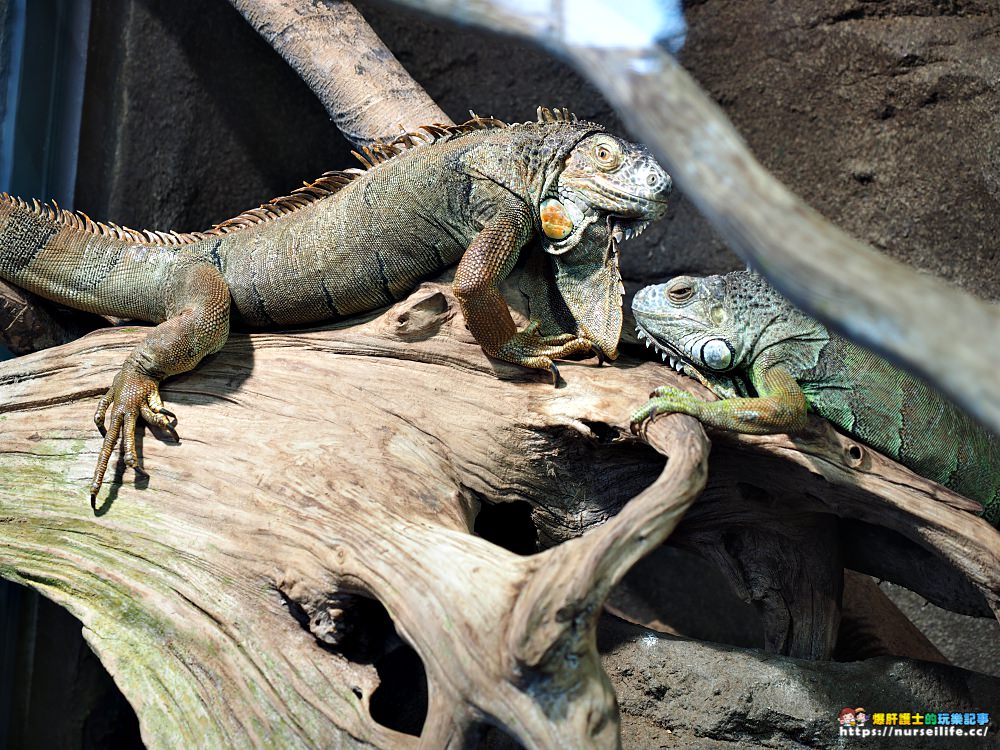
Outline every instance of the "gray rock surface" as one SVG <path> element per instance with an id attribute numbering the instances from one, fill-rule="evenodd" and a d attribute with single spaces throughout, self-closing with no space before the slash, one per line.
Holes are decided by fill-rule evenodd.
<path id="1" fill-rule="evenodd" d="M 941 2 L 934 0 L 783 0 L 779 2 L 711 0 L 689 4 L 690 35 L 682 57 L 686 65 L 725 109 L 762 163 L 834 223 L 895 257 L 991 299 L 1000 298 L 1000 131 L 995 127 L 1000 110 L 1000 6 L 991 0 Z"/>
<path id="2" fill-rule="evenodd" d="M 837 719 L 840 709 L 863 707 L 869 712 L 987 711 L 1000 702 L 1000 680 L 940 664 L 883 657 L 845 664 L 809 662 L 652 633 L 612 618 L 601 619 L 597 640 L 604 665 L 617 689 L 621 711 L 625 748 L 746 748 L 763 747 L 784 749 L 866 747 L 888 742 L 908 749 L 945 747 L 996 748 L 996 740 L 989 738 L 908 737 L 886 738 L 840 737 Z"/>

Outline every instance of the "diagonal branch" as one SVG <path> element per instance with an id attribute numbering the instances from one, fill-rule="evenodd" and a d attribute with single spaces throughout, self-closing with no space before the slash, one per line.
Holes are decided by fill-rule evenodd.
<path id="1" fill-rule="evenodd" d="M 449 118 L 411 77 L 355 8 L 345 0 L 327 0 L 305 3 L 300 0 L 231 0 L 232 4 L 263 37 L 274 47 L 314 92 L 347 139 L 357 147 L 432 123 L 452 123 Z"/>

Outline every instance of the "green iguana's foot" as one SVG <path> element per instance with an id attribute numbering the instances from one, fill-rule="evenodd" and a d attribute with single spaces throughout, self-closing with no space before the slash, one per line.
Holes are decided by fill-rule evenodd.
<path id="1" fill-rule="evenodd" d="M 534 369 L 548 369 L 552 375 L 553 385 L 557 384 L 559 374 L 553 360 L 567 357 L 576 353 L 593 351 L 594 347 L 590 341 L 569 333 L 550 336 L 543 336 L 538 333 L 540 322 L 532 321 L 522 330 L 517 332 L 501 346 L 497 354 L 500 359 Z"/>
<path id="2" fill-rule="evenodd" d="M 645 422 L 660 414 L 677 413 L 684 413 L 697 416 L 699 407 L 705 402 L 680 389 L 670 386 L 662 386 L 657 388 L 650 394 L 651 398 L 645 405 L 633 413 L 630 418 L 630 428 L 633 434 L 639 434 Z"/>
<path id="3" fill-rule="evenodd" d="M 122 455 L 126 466 L 144 474 L 137 451 L 135 434 L 137 421 L 140 416 L 148 423 L 159 427 L 176 435 L 173 424 L 165 411 L 158 390 L 158 381 L 147 375 L 138 372 L 127 363 L 115 378 L 112 386 L 102 398 L 95 413 L 94 420 L 104 439 L 91 485 L 91 505 L 95 502 L 115 446 L 121 438 L 123 444 Z M 110 421 L 106 421 L 110 409 Z"/>

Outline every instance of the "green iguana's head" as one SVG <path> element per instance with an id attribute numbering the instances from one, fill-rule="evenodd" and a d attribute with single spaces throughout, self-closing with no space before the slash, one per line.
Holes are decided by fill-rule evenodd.
<path id="1" fill-rule="evenodd" d="M 564 131 L 557 138 L 563 146 L 551 150 L 552 159 L 545 161 L 545 178 L 537 199 L 543 250 L 551 257 L 550 272 L 562 301 L 549 301 L 564 328 L 590 340 L 606 358 L 616 359 L 622 321 L 622 286 L 618 263 L 619 243 L 637 235 L 652 221 L 665 215 L 673 181 L 645 147 L 607 134 L 600 126 L 577 121 L 564 110 L 546 119 L 547 110 L 539 110 L 539 122 L 543 128 Z"/>
<path id="2" fill-rule="evenodd" d="M 617 241 L 637 236 L 651 221 L 664 216 L 672 186 L 671 177 L 663 170 L 644 146 L 628 142 L 600 131 L 586 137 L 574 146 L 567 156 L 555 183 L 550 185 L 547 196 L 540 206 L 543 232 L 550 241 L 548 252 L 559 255 L 575 246 L 588 223 L 600 216 L 611 217 Z"/>
<path id="3" fill-rule="evenodd" d="M 639 338 L 644 339 L 675 369 L 697 379 L 721 396 L 746 395 L 746 386 L 741 376 L 762 353 L 777 347 L 788 349 L 789 342 L 796 340 L 795 352 L 782 352 L 783 357 L 803 355 L 815 360 L 815 346 L 801 347 L 797 343 L 826 343 L 814 337 L 820 326 L 798 311 L 758 275 L 749 270 L 705 277 L 678 276 L 665 283 L 646 287 L 637 292 L 632 303 Z"/>

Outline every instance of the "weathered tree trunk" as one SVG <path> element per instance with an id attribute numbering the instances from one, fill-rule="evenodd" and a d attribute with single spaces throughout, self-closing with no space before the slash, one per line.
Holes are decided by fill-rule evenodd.
<path id="1" fill-rule="evenodd" d="M 189 374 L 167 382 L 163 395 L 178 417 L 182 443 L 145 439 L 147 478 L 121 474 L 92 516 L 85 489 L 101 440 L 88 424 L 95 401 L 140 333 L 133 328 L 97 332 L 70 344 L 4 363 L 0 371 L 0 521 L 6 542 L 0 573 L 64 604 L 84 623 L 86 636 L 138 712 L 145 740 L 151 747 L 248 745 L 409 747 L 417 740 L 380 725 L 368 711 L 380 682 L 376 664 L 385 647 L 365 600 L 377 599 L 426 668 L 428 705 L 421 747 L 469 747 L 484 723 L 496 725 L 529 747 L 616 747 L 619 705 L 594 648 L 594 625 L 610 588 L 638 558 L 663 541 L 706 481 L 706 444 L 695 422 L 678 416 L 651 427 L 650 442 L 671 456 L 668 463 L 627 435 L 628 409 L 657 383 L 683 380 L 655 362 L 602 368 L 588 361 L 562 367 L 566 385 L 556 389 L 529 373 L 485 357 L 468 332 L 447 286 L 429 284 L 386 313 L 328 328 L 287 334 L 235 334 L 225 349 Z M 719 444 L 705 494 L 674 537 L 697 548 L 789 510 L 770 501 L 756 508 L 752 485 L 780 499 L 796 486 L 798 514 L 845 514 L 895 529 L 956 565 L 994 602 L 1000 587 L 995 531 L 960 507 L 968 503 L 874 454 L 853 457 L 845 439 L 819 428 L 811 439 L 735 438 Z M 525 558 L 470 533 L 481 504 L 529 502 L 541 540 L 558 545 Z M 953 700 L 968 680 L 956 669 L 938 687 L 941 699 Z"/>

